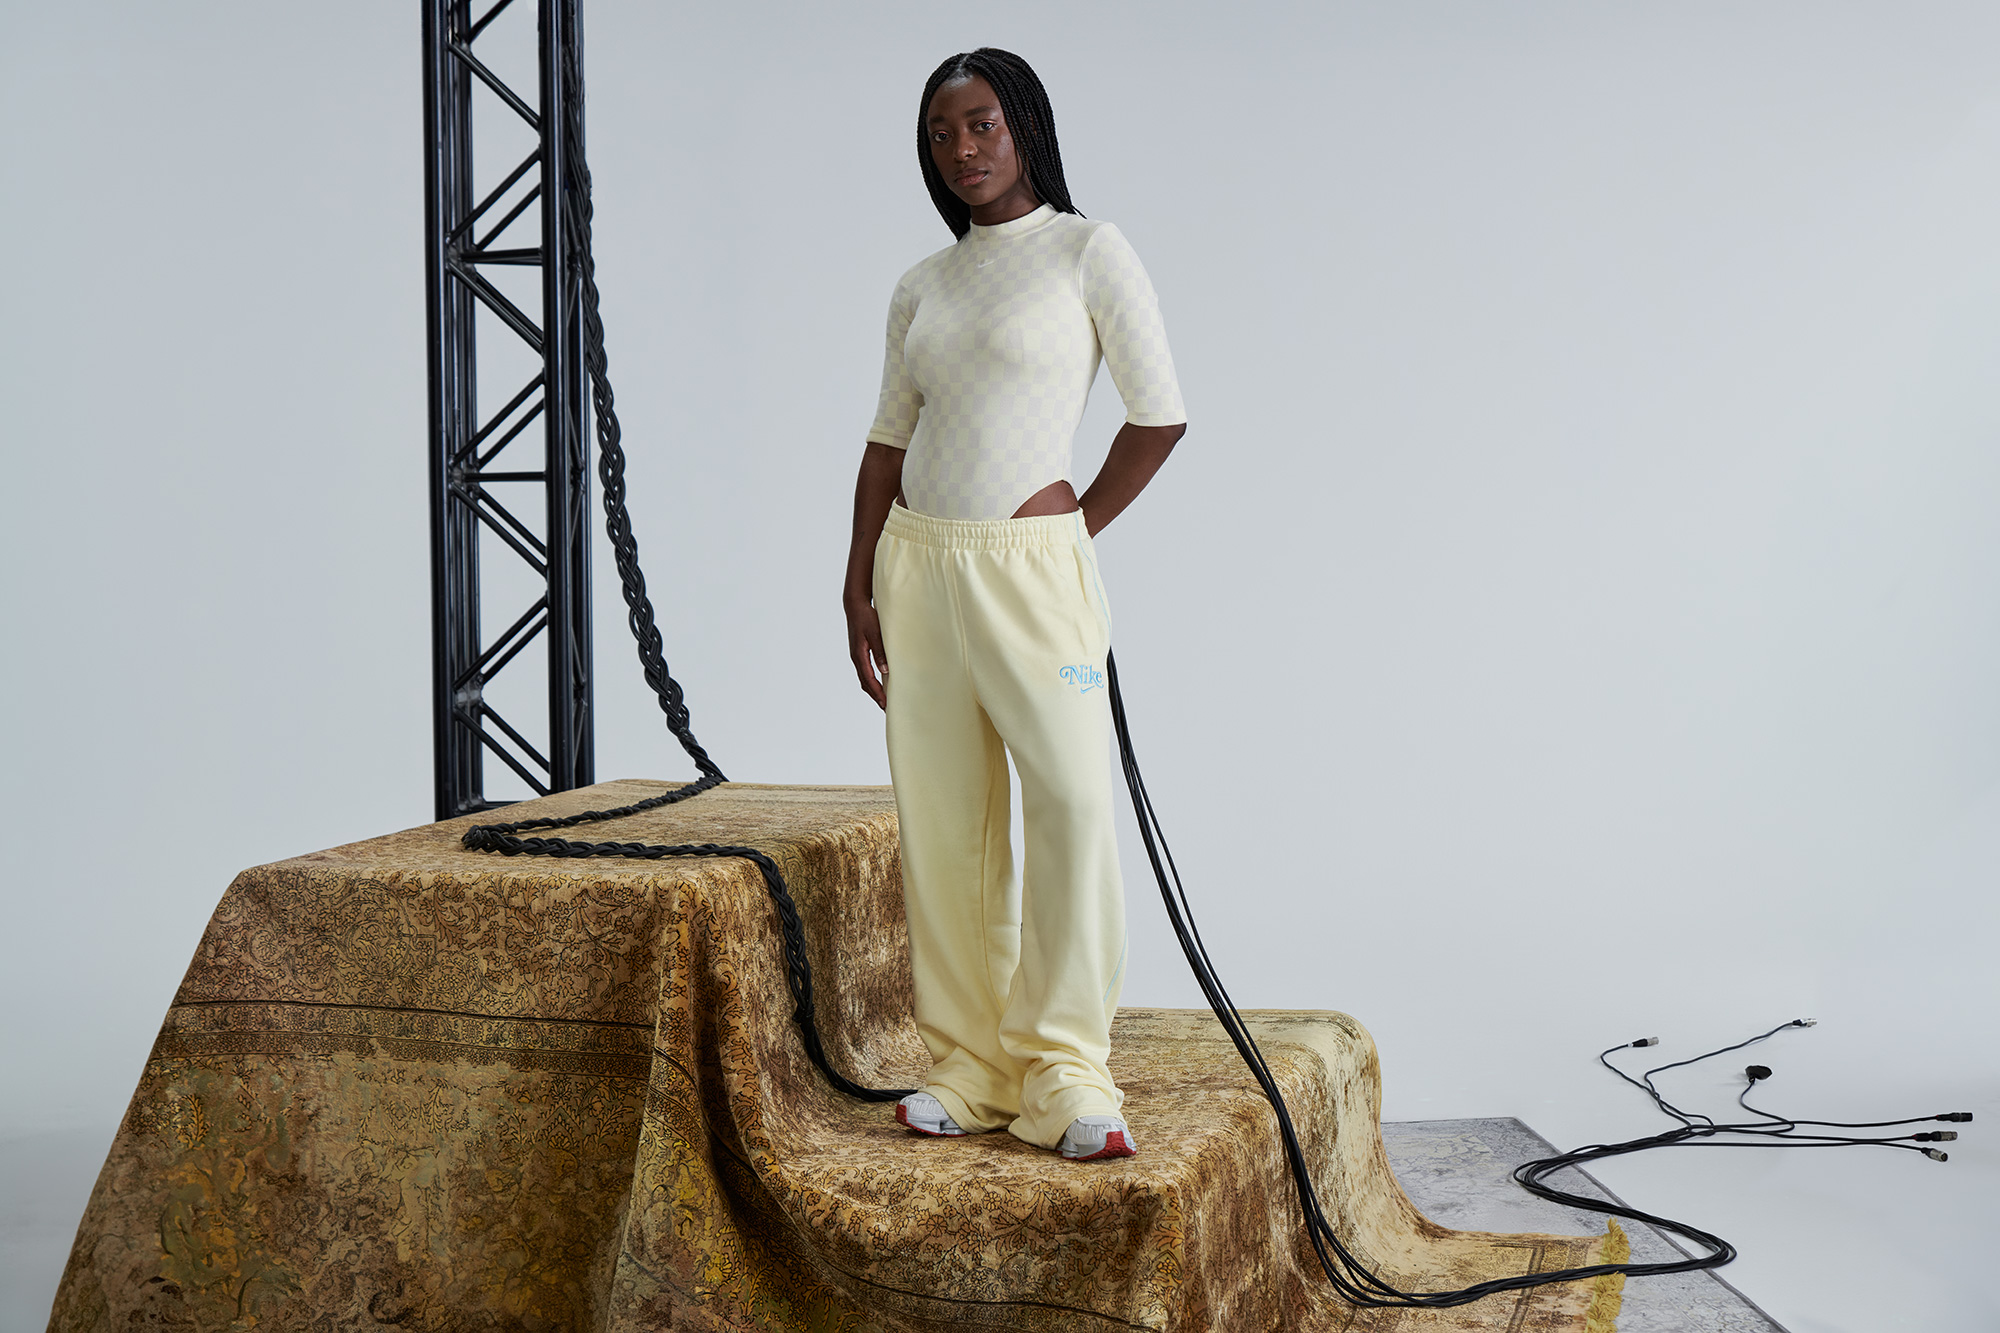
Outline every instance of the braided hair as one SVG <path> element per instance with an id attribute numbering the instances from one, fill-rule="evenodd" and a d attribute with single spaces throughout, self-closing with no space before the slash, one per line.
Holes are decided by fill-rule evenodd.
<path id="1" fill-rule="evenodd" d="M 1005 123 L 1026 170 L 1034 193 L 1058 211 L 1082 215 L 1071 201 L 1064 178 L 1053 115 L 1044 85 L 1025 60 L 1010 52 L 989 46 L 948 57 L 931 75 L 924 88 L 918 116 L 917 145 L 921 168 L 935 206 L 956 237 L 963 238 L 971 227 L 970 206 L 951 192 L 930 153 L 928 109 L 935 93 L 942 85 L 962 83 L 977 74 L 993 87 Z"/>

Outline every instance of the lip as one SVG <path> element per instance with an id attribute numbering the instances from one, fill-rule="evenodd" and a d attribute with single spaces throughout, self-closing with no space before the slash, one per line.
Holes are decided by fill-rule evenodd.
<path id="1" fill-rule="evenodd" d="M 953 178 L 955 184 L 965 187 L 974 186 L 988 177 L 991 173 L 984 169 L 976 169 L 960 173 Z"/>

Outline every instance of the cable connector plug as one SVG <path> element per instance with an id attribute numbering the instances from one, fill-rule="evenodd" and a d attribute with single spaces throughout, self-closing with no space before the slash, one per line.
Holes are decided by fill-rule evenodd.
<path id="1" fill-rule="evenodd" d="M 1938 1121 L 1956 1123 L 1964 1123 L 1971 1122 L 1974 1117 L 1972 1112 L 1954 1112 L 1938 1115 L 1932 1118 Z"/>
<path id="2" fill-rule="evenodd" d="M 1807 1028 L 1816 1026 L 1819 1021 L 1815 1018 L 1800 1018 L 1792 1020 L 1791 1026 L 1794 1026 Z"/>
<path id="3" fill-rule="evenodd" d="M 1912 1136 L 1913 1140 L 1919 1142 L 1955 1142 L 1959 1136 L 1956 1131 L 1937 1131 L 1916 1134 Z"/>
<path id="4" fill-rule="evenodd" d="M 1653 1047 L 1659 1045 L 1660 1040 L 1657 1036 L 1634 1040 L 1629 1045 L 1634 1048 Z"/>
<path id="5" fill-rule="evenodd" d="M 1946 1152 L 1932 1148 L 1928 1148 L 1923 1150 L 1924 1155 L 1938 1162 L 1945 1162 L 1949 1160 L 1949 1156 Z"/>

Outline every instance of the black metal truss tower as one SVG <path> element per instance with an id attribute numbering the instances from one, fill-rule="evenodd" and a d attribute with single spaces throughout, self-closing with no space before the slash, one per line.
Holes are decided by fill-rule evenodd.
<path id="1" fill-rule="evenodd" d="M 567 158 L 581 152 L 581 29 L 578 0 L 537 0 L 533 51 L 492 48 L 506 40 L 525 46 L 526 13 L 494 26 L 516 0 L 495 0 L 475 19 L 470 0 L 423 0 L 423 15 L 435 785 L 438 819 L 493 808 L 484 793 L 484 751 L 491 751 L 537 795 L 594 781 L 589 573 L 589 446 L 577 238 L 564 232 Z M 492 684 L 504 670 L 530 673 L 537 656 L 546 660 L 546 739 L 541 744 L 499 713 Z M 490 536 L 526 569 L 490 571 L 499 635 L 482 638 L 481 546 Z M 501 365 L 509 355 L 517 368 L 499 371 L 501 405 L 482 416 L 477 381 L 480 361 Z M 474 109 L 504 122 L 488 127 L 499 169 L 475 172 Z M 533 106 L 495 70 L 538 70 L 538 96 Z M 482 349 L 475 336 L 482 326 L 519 344 Z M 521 268 L 539 270 L 539 313 L 529 285 L 519 280 Z M 538 637 L 545 652 L 521 658 Z M 520 690 L 512 689 L 508 706 L 521 708 Z"/>

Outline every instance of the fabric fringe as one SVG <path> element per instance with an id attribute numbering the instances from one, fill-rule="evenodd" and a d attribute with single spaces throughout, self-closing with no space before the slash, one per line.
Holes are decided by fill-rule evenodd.
<path id="1" fill-rule="evenodd" d="M 1594 1298 L 1586 1313 L 1585 1333 L 1615 1333 L 1617 1316 L 1621 1308 L 1626 1274 L 1603 1274 L 1593 1280 Z M 1599 1262 L 1621 1264 L 1629 1261 L 1631 1250 L 1628 1238 L 1615 1219 L 1610 1219 Z"/>

